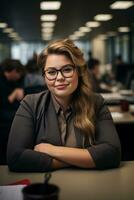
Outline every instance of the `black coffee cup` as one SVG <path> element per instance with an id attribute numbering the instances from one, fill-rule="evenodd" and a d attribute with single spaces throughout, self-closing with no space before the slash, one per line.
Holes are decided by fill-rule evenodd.
<path id="1" fill-rule="evenodd" d="M 124 99 L 120 101 L 121 111 L 124 112 L 128 112 L 129 110 L 129 102 L 126 100 Z"/>
<path id="2" fill-rule="evenodd" d="M 36 183 L 29 185 L 23 188 L 22 190 L 23 196 L 23 200 L 58 200 L 59 192 L 59 187 L 53 184 L 47 184 L 39 183 Z"/>

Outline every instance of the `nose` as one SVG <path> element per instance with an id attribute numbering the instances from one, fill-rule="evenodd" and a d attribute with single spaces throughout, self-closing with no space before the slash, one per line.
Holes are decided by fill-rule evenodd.
<path id="1" fill-rule="evenodd" d="M 58 71 L 57 78 L 56 79 L 58 80 L 65 79 L 61 72 L 62 71 Z"/>

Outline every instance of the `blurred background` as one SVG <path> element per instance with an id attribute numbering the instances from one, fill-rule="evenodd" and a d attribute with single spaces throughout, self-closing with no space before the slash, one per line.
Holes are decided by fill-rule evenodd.
<path id="1" fill-rule="evenodd" d="M 51 39 L 67 38 L 68 37 L 74 40 L 84 51 L 86 59 L 88 59 L 88 51 L 92 51 L 94 56 L 101 60 L 102 64 L 107 64 L 112 63 L 116 55 L 121 54 L 124 61 L 129 63 L 134 62 L 134 5 L 133 1 L 129 1 L 101 0 L 102 1 L 94 0 L 95 1 L 87 0 L 74 0 L 70 2 L 69 0 L 54 1 L 54 5 L 52 0 L 48 1 L 34 0 L 1 0 L 0 3 L 0 61 L 7 57 L 9 57 L 20 59 L 23 64 L 26 64 L 27 60 L 32 56 L 33 52 L 39 53 Z"/>

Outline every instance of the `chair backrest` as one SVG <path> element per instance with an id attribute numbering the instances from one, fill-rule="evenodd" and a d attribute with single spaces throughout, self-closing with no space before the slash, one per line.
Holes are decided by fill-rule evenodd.
<path id="1" fill-rule="evenodd" d="M 131 83 L 133 79 L 134 81 L 134 70 L 128 72 L 125 85 L 127 89 L 131 89 Z"/>
<path id="2" fill-rule="evenodd" d="M 134 64 L 119 64 L 121 65 L 117 65 L 116 76 L 116 80 L 120 82 L 125 85 L 127 80 L 128 73 L 133 70 L 134 66 Z"/>
<path id="3" fill-rule="evenodd" d="M 8 140 L 10 128 L 11 126 L 11 124 L 7 123 L 1 123 L 0 121 L 0 165 L 6 165 L 7 163 L 6 157 L 7 147 Z"/>

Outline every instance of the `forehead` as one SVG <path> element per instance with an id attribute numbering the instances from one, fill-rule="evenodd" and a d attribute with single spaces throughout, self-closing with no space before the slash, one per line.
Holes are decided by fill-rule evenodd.
<path id="1" fill-rule="evenodd" d="M 45 68 L 48 69 L 46 68 L 53 67 L 60 67 L 67 64 L 73 64 L 71 60 L 66 56 L 65 55 L 61 55 L 51 54 L 52 55 L 48 55 L 46 62 Z"/>

